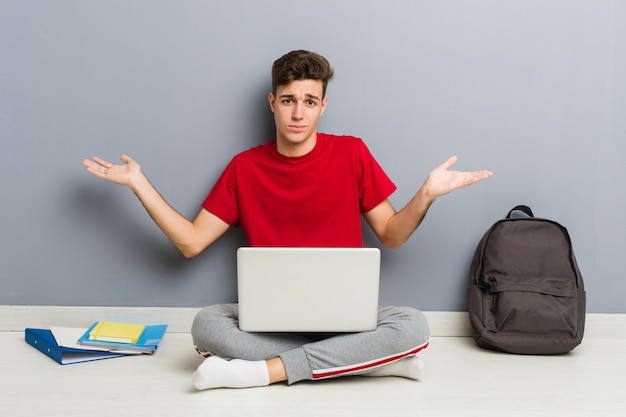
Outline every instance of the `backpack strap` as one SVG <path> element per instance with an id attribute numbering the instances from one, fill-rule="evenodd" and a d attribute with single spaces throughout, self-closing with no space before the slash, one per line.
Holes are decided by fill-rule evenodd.
<path id="1" fill-rule="evenodd" d="M 509 219 L 514 211 L 520 211 L 524 212 L 527 216 L 531 217 L 535 217 L 532 211 L 529 206 L 523 205 L 518 205 L 509 211 L 509 212 L 506 217 L 506 219 Z"/>

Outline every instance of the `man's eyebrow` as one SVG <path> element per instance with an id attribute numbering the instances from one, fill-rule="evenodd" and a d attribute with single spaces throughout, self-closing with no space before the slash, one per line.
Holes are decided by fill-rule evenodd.
<path id="1" fill-rule="evenodd" d="M 294 99 L 296 95 L 292 94 L 283 94 L 279 96 L 279 98 L 284 99 Z M 317 96 L 312 94 L 308 94 L 308 93 L 304 95 L 309 99 L 319 100 L 321 99 Z"/>

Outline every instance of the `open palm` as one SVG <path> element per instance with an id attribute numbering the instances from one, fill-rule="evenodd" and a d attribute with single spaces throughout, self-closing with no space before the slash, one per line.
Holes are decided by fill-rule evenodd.
<path id="1" fill-rule="evenodd" d="M 483 170 L 470 172 L 454 171 L 449 170 L 458 160 L 455 155 L 429 173 L 425 185 L 429 194 L 435 198 L 446 194 L 454 190 L 468 186 L 485 179 L 492 175 L 491 171 Z"/>
<path id="2" fill-rule="evenodd" d="M 90 159 L 83 160 L 83 164 L 87 169 L 87 171 L 100 178 L 116 183 L 124 185 L 130 185 L 133 177 L 141 171 L 140 165 L 127 155 L 122 155 L 121 157 L 122 165 L 115 165 L 100 158 L 95 156 Z"/>

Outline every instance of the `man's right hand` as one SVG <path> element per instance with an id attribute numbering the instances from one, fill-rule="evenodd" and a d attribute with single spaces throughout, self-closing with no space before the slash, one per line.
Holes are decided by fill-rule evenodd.
<path id="1" fill-rule="evenodd" d="M 123 185 L 131 186 L 134 178 L 141 174 L 141 168 L 139 164 L 127 155 L 122 155 L 121 157 L 122 165 L 115 165 L 95 156 L 90 159 L 83 159 L 83 165 L 88 169 L 86 170 L 99 178 Z"/>

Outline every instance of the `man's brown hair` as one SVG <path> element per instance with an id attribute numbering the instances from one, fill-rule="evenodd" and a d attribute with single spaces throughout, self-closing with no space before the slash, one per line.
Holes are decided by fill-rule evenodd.
<path id="1" fill-rule="evenodd" d="M 303 50 L 295 50 L 284 55 L 273 63 L 272 70 L 272 90 L 275 96 L 278 87 L 289 84 L 293 81 L 310 80 L 318 80 L 322 81 L 323 87 L 323 97 L 325 96 L 328 83 L 333 77 L 334 72 L 327 59 L 318 54 Z"/>

